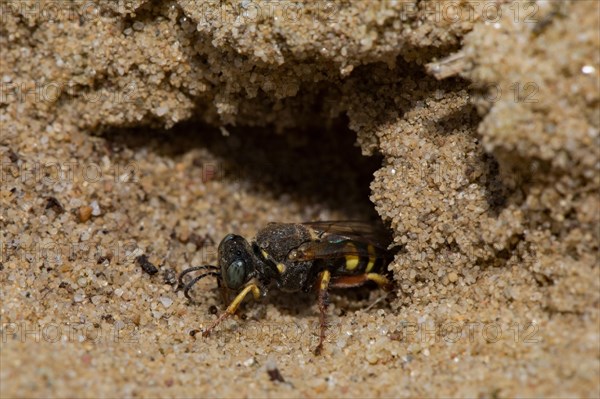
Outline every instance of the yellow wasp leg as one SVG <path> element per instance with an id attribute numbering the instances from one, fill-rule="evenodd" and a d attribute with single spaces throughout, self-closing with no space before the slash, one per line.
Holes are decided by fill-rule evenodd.
<path id="1" fill-rule="evenodd" d="M 325 333 L 326 323 L 325 318 L 326 314 L 328 290 L 331 277 L 331 273 L 327 270 L 320 273 L 318 283 L 318 302 L 320 313 L 320 333 L 319 342 L 317 346 L 314 351 L 316 355 L 320 354 L 322 350 L 325 337 Z"/>
<path id="2" fill-rule="evenodd" d="M 389 291 L 392 289 L 392 285 L 387 277 L 381 274 L 375 273 L 367 273 L 366 275 L 366 279 L 372 281 L 374 281 L 379 287 L 380 288 L 385 291 Z"/>
<path id="3" fill-rule="evenodd" d="M 235 313 L 237 309 L 248 293 L 252 292 L 255 300 L 258 300 L 260 297 L 260 290 L 256 284 L 250 284 L 243 289 L 235 298 L 227 308 L 225 312 L 220 315 L 208 328 L 203 331 L 203 337 L 207 337 L 215 327 L 228 317 L 229 317 Z"/>
<path id="4" fill-rule="evenodd" d="M 329 286 L 332 288 L 349 288 L 356 287 L 360 286 L 364 284 L 368 281 L 374 281 L 382 290 L 387 291 L 391 291 L 393 287 L 393 283 L 384 275 L 376 273 L 368 273 L 359 275 L 335 277 Z"/>

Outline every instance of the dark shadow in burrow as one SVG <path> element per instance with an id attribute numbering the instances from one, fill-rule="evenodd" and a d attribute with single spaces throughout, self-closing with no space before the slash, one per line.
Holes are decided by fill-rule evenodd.
<path id="1" fill-rule="evenodd" d="M 147 128 L 115 129 L 102 134 L 116 150 L 123 147 L 134 149 L 144 147 L 165 156 L 177 157 L 194 148 L 205 148 L 217 158 L 217 163 L 202 164 L 203 160 L 198 160 L 198 173 L 206 173 L 213 168 L 215 173 L 226 182 L 241 181 L 253 191 L 272 194 L 276 199 L 285 194 L 297 202 L 338 210 L 348 219 L 374 220 L 378 217 L 369 198 L 373 173 L 382 165 L 382 157 L 376 155 L 368 157 L 362 155 L 360 148 L 356 146 L 356 134 L 348 129 L 348 121 L 342 118 L 333 123 L 329 122 L 327 128 L 286 131 L 282 134 L 275 133 L 272 128 L 227 127 L 229 135 L 225 136 L 220 129 L 195 122 L 182 123 L 167 131 Z"/>

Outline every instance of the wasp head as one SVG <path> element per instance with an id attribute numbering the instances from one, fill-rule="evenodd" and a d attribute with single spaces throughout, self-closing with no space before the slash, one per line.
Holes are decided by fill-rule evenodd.
<path id="1" fill-rule="evenodd" d="M 252 249 L 246 239 L 238 235 L 228 234 L 221 242 L 218 249 L 219 264 L 221 272 L 221 276 L 228 289 L 237 290 L 249 280 L 255 273 L 255 264 Z"/>

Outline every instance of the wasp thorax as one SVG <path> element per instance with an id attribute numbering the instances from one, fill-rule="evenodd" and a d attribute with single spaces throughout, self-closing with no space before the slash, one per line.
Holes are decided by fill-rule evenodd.
<path id="1" fill-rule="evenodd" d="M 254 271 L 255 267 L 252 254 L 251 248 L 248 242 L 242 237 L 237 235 L 229 234 L 221 242 L 218 250 L 219 264 L 223 280 L 228 288 L 233 290 L 237 290 L 247 282 Z"/>

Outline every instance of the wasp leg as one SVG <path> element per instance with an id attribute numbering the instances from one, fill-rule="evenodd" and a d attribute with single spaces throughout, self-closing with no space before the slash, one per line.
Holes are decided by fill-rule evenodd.
<path id="1" fill-rule="evenodd" d="M 387 292 L 391 291 L 393 287 L 393 283 L 384 275 L 376 273 L 367 273 L 360 275 L 348 276 L 336 277 L 332 282 L 330 286 L 333 288 L 348 288 L 357 287 L 363 285 L 369 281 L 375 282 L 379 287 L 381 289 Z"/>
<path id="2" fill-rule="evenodd" d="M 203 337 L 207 337 L 215 327 L 228 317 L 234 314 L 241 303 L 248 293 L 252 292 L 255 300 L 257 300 L 260 298 L 261 294 L 259 287 L 255 284 L 250 284 L 243 289 L 236 297 L 222 314 L 207 328 L 202 332 Z"/>
<path id="3" fill-rule="evenodd" d="M 320 273 L 318 281 L 318 302 L 320 313 L 320 331 L 319 342 L 317 346 L 314 351 L 316 355 L 320 354 L 322 350 L 325 337 L 326 321 L 325 319 L 326 315 L 326 310 L 328 302 L 328 290 L 331 277 L 331 273 L 327 270 Z"/>

